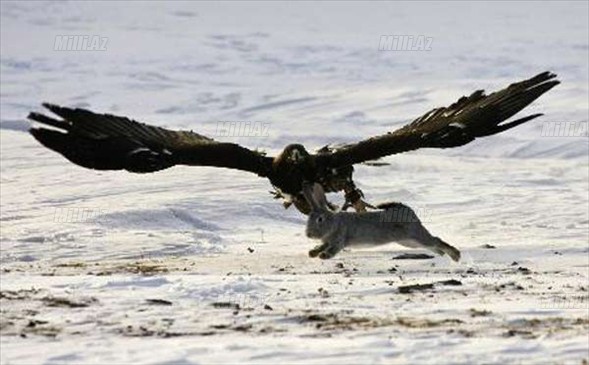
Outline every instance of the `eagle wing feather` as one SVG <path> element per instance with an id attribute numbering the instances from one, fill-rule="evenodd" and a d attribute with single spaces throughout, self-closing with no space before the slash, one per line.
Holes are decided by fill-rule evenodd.
<path id="1" fill-rule="evenodd" d="M 478 138 L 496 134 L 541 116 L 543 114 L 535 114 L 509 122 L 503 123 L 527 106 L 543 94 L 559 84 L 555 74 L 545 72 L 523 81 L 514 83 L 499 91 L 486 95 L 483 90 L 476 91 L 469 96 L 464 96 L 448 107 L 435 108 L 396 131 L 331 150 L 331 153 L 320 154 L 318 158 L 323 166 L 333 168 L 351 165 L 421 148 L 450 148 L 464 145 Z"/>
<path id="2" fill-rule="evenodd" d="M 125 117 L 108 114 L 99 114 L 84 109 L 63 107 L 52 104 L 44 103 L 44 107 L 62 119 L 57 119 L 35 112 L 30 113 L 28 118 L 44 126 L 31 128 L 30 133 L 43 145 L 61 154 L 73 163 L 87 168 L 101 170 L 126 170 L 138 173 L 148 173 L 168 168 L 175 165 L 212 166 L 229 168 L 252 172 L 266 177 L 271 168 L 272 158 L 233 143 L 218 142 L 206 136 L 189 131 L 175 131 L 138 122 Z"/>

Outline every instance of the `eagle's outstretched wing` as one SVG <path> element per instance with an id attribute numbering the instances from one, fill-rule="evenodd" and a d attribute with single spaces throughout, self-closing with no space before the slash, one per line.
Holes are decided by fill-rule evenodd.
<path id="1" fill-rule="evenodd" d="M 394 132 L 364 140 L 358 143 L 344 146 L 318 156 L 323 166 L 330 167 L 337 167 L 350 165 L 416 149 L 429 147 L 440 148 L 457 147 L 468 143 L 479 137 L 492 135 L 514 127 L 542 115 L 536 114 L 509 122 L 502 123 L 517 113 L 527 106 L 540 96 L 558 84 L 555 73 L 545 72 L 530 79 L 515 83 L 502 90 L 486 95 L 483 90 L 478 90 L 467 97 L 463 97 L 449 107 L 436 108 Z"/>
<path id="2" fill-rule="evenodd" d="M 43 145 L 61 154 L 74 163 L 87 168 L 102 170 L 126 170 L 139 173 L 153 172 L 177 165 L 214 166 L 244 170 L 266 177 L 272 163 L 272 158 L 232 143 L 222 143 L 197 133 L 186 131 L 174 131 L 137 122 L 124 117 L 105 114 L 99 114 L 83 109 L 73 109 L 45 103 L 42 105 L 63 119 L 58 120 L 39 113 L 31 112 L 27 118 L 56 129 L 36 127 L 30 129 L 30 133 Z"/>

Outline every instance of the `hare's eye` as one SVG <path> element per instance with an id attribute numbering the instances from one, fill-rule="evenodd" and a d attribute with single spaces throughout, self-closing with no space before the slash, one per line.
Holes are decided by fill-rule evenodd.
<path id="1" fill-rule="evenodd" d="M 322 218 L 324 217 L 318 217 L 317 220 L 318 223 L 322 223 L 324 219 Z"/>

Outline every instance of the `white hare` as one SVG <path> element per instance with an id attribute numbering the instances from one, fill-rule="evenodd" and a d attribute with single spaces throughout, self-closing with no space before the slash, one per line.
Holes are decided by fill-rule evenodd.
<path id="1" fill-rule="evenodd" d="M 345 247 L 356 246 L 372 246 L 395 242 L 407 247 L 418 248 L 424 248 L 440 255 L 448 254 L 455 262 L 460 260 L 460 251 L 437 237 L 431 235 L 422 224 L 412 209 L 402 203 L 394 203 L 378 206 L 381 210 L 370 212 L 334 212 L 329 210 L 324 191 L 320 184 L 305 184 L 303 188 L 304 196 L 311 206 L 312 210 L 308 217 L 306 231 L 307 238 L 319 239 L 323 242 L 309 251 L 309 256 L 324 259 L 332 258 Z"/>

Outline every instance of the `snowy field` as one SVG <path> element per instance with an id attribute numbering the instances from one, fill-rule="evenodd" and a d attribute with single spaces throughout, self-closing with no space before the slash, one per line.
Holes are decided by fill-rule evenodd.
<path id="1" fill-rule="evenodd" d="M 589 109 L 589 6 L 587 2 L 499 2 L 249 3 L 129 2 L 119 6 L 105 2 L 1 2 L 1 212 L 0 363 L 8 364 L 340 363 L 466 363 L 586 364 L 589 360 L 589 140 L 586 133 Z M 431 232 L 461 249 L 464 258 L 457 264 L 444 257 L 416 260 L 394 259 L 410 250 L 397 245 L 347 251 L 330 260 L 309 259 L 307 252 L 315 243 L 304 236 L 305 217 L 270 198 L 270 183 L 251 174 L 209 168 L 177 167 L 150 175 L 85 170 L 39 145 L 27 132 L 26 114 L 45 101 L 123 115 L 164 127 L 191 129 L 216 138 L 218 121 L 267 122 L 268 135 L 224 138 L 275 154 L 288 143 L 300 142 L 313 149 L 332 142 L 349 142 L 392 130 L 437 106 L 449 105 L 459 97 L 482 87 L 490 91 L 547 70 L 557 73 L 562 83 L 525 110 L 528 114 L 542 112 L 545 116 L 508 132 L 452 150 L 424 150 L 385 158 L 390 167 L 359 166 L 354 177 L 370 202 L 402 201 L 415 209 Z M 431 38 L 431 50 L 379 51 L 381 35 L 411 35 Z M 96 36 L 106 40 L 103 50 L 55 51 L 56 36 Z M 543 132 L 546 125 L 573 121 L 586 131 L 556 138 Z"/>

